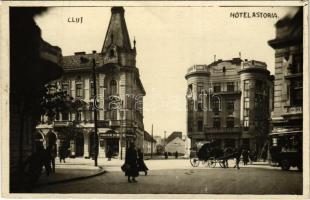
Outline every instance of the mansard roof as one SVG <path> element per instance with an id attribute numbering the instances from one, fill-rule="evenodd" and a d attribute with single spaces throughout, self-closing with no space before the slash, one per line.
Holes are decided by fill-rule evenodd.
<path id="1" fill-rule="evenodd" d="M 63 57 L 63 61 L 62 65 L 64 70 L 67 71 L 89 70 L 92 69 L 92 64 L 93 66 L 92 59 L 94 59 L 96 60 L 96 66 L 98 67 L 103 65 L 103 57 L 98 53 L 85 54 L 85 52 L 76 52 L 75 55 L 65 56 Z"/>
<path id="2" fill-rule="evenodd" d="M 108 28 L 106 34 L 104 42 L 101 53 L 105 53 L 112 43 L 116 45 L 122 50 L 130 51 L 131 47 L 130 40 L 127 28 L 124 16 L 124 11 L 123 7 L 112 7 L 111 12 L 111 16 Z"/>

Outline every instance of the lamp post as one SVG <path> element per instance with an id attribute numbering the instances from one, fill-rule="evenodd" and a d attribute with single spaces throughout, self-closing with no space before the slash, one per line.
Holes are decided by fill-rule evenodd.
<path id="1" fill-rule="evenodd" d="M 94 152 L 93 150 L 94 158 L 94 163 L 96 167 L 98 164 L 98 160 L 97 162 L 98 156 L 98 140 L 96 140 L 97 132 L 97 111 L 96 107 L 97 103 L 96 95 L 97 97 L 96 84 L 96 75 L 95 66 L 96 64 L 95 59 L 92 59 L 93 66 L 92 67 L 93 82 L 94 92 L 94 100 L 93 104 L 94 104 L 93 110 L 94 114 L 94 139 L 93 137 L 94 143 Z"/>

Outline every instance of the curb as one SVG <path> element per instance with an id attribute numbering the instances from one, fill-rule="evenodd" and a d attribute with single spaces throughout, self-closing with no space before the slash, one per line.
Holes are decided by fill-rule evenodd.
<path id="1" fill-rule="evenodd" d="M 99 172 L 95 173 L 95 174 L 83 176 L 71 178 L 66 179 L 62 180 L 47 182 L 49 183 L 35 184 L 34 188 L 35 187 L 38 187 L 57 184 L 64 183 L 66 183 L 79 180 L 82 180 L 98 176 L 106 173 L 106 171 L 100 166 L 98 166 L 99 170 Z"/>

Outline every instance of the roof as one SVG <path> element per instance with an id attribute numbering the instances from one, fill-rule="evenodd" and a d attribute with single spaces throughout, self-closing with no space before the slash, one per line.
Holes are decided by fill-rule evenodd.
<path id="1" fill-rule="evenodd" d="M 125 50 L 131 50 L 131 46 L 128 32 L 124 16 L 124 11 L 123 7 L 112 7 L 111 12 L 112 13 L 107 31 L 101 53 L 105 53 L 112 43 L 118 46 L 120 49 Z"/>
<path id="2" fill-rule="evenodd" d="M 276 47 L 280 47 L 289 45 L 292 43 L 298 43 L 302 44 L 303 36 L 303 8 L 301 7 L 296 14 L 292 17 L 286 16 L 278 21 L 275 25 L 276 27 L 276 38 L 269 41 L 268 42 L 269 45 L 275 48 Z"/>
<path id="3" fill-rule="evenodd" d="M 66 71 L 71 70 L 88 70 L 92 69 L 92 64 L 93 66 L 92 59 L 94 59 L 96 60 L 96 66 L 102 66 L 103 64 L 103 57 L 98 53 L 85 54 L 85 52 L 76 52 L 75 55 L 65 56 L 63 57 L 63 61 L 62 65 L 64 70 Z"/>
<path id="4" fill-rule="evenodd" d="M 173 140 L 177 137 L 180 137 L 178 138 L 182 139 L 182 132 L 180 132 L 174 131 L 176 132 L 172 132 L 168 137 L 167 136 L 166 143 L 168 143 Z"/>
<path id="5" fill-rule="evenodd" d="M 153 138 L 152 137 L 147 131 L 146 131 L 144 131 L 144 140 L 149 141 L 154 143 L 158 142 Z"/>

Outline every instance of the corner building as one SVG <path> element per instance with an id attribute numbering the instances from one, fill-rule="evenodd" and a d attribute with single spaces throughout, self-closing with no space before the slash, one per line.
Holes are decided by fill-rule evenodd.
<path id="1" fill-rule="evenodd" d="M 191 146 L 195 146 L 198 141 L 208 141 L 213 142 L 220 148 L 228 147 L 235 148 L 242 146 L 253 151 L 261 152 L 265 148 L 267 148 L 267 140 L 269 129 L 269 120 L 272 107 L 273 78 L 270 74 L 265 63 L 259 61 L 236 58 L 230 60 L 218 60 L 208 65 L 195 65 L 189 68 L 185 77 L 188 85 L 186 99 L 187 97 L 187 134 L 191 141 Z"/>
<path id="2" fill-rule="evenodd" d="M 59 90 L 66 91 L 70 96 L 83 102 L 85 105 L 76 112 L 60 113 L 56 120 L 49 124 L 47 117 L 42 117 L 42 122 L 37 128 L 47 142 L 50 136 L 55 139 L 58 147 L 62 145 L 67 145 L 71 151 L 71 156 L 80 157 L 91 157 L 94 149 L 93 147 L 95 142 L 99 142 L 99 157 L 105 157 L 109 149 L 115 157 L 125 158 L 125 151 L 130 142 L 134 142 L 138 148 L 143 148 L 144 127 L 143 120 L 143 97 L 146 93 L 140 79 L 139 71 L 136 65 L 136 55 L 135 40 L 133 48 L 131 45 L 122 7 L 113 7 L 111 10 L 111 16 L 101 53 L 94 51 L 89 54 L 82 52 L 77 52 L 71 56 L 64 56 L 63 63 L 64 75 L 58 80 L 53 83 Z M 97 97 L 94 96 L 94 87 L 92 73 L 92 68 L 95 63 L 96 73 L 96 83 Z M 98 135 L 94 137 L 94 114 L 93 109 L 97 109 L 97 119 Z M 97 105 L 93 104 L 95 97 L 97 100 Z"/>

